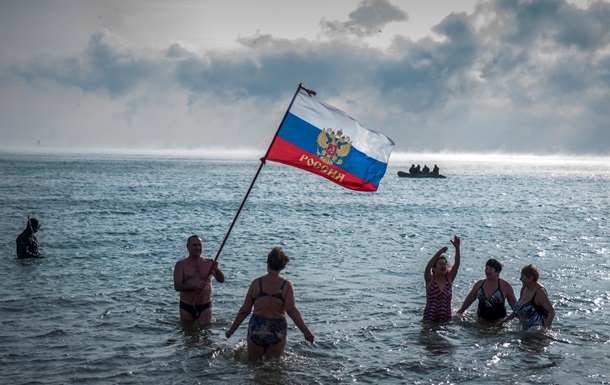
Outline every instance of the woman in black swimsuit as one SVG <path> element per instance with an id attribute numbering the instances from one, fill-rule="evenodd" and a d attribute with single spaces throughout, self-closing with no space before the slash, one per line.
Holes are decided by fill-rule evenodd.
<path id="1" fill-rule="evenodd" d="M 293 284 L 279 275 L 290 260 L 280 247 L 276 247 L 268 254 L 267 263 L 267 274 L 252 281 L 242 307 L 240 308 L 230 329 L 225 333 L 229 339 L 253 309 L 253 313 L 249 322 L 247 338 L 249 361 L 259 361 L 265 359 L 279 359 L 283 353 L 285 348 L 287 331 L 286 314 L 291 318 L 303 334 L 305 339 L 310 342 L 314 342 L 314 337 L 305 323 L 296 305 L 295 300 Z"/>
<path id="2" fill-rule="evenodd" d="M 502 264 L 494 258 L 487 260 L 485 267 L 485 271 L 486 279 L 480 280 L 475 284 L 463 303 L 461 307 L 457 312 L 462 314 L 477 299 L 479 300 L 477 314 L 480 321 L 485 322 L 492 322 L 503 318 L 507 315 L 505 304 L 507 300 L 511 309 L 517 301 L 512 287 L 508 282 L 499 277 L 502 270 Z"/>

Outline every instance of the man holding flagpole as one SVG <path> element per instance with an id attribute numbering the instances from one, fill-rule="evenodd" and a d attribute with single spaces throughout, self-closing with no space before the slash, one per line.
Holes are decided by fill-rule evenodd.
<path id="1" fill-rule="evenodd" d="M 174 286 L 175 290 L 180 292 L 180 318 L 184 321 L 198 321 L 201 326 L 207 326 L 211 325 L 212 317 L 212 276 L 220 283 L 223 283 L 225 279 L 223 272 L 218 268 L 218 262 L 211 259 L 202 257 L 202 240 L 198 235 L 193 235 L 188 238 L 186 247 L 189 253 L 189 256 L 177 262 L 174 269 Z"/>

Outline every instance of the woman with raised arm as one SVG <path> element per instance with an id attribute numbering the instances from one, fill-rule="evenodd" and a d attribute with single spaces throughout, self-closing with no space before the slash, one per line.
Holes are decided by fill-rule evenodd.
<path id="1" fill-rule="evenodd" d="M 450 266 L 446 255 L 442 254 L 448 250 L 448 246 L 440 249 L 434 254 L 425 267 L 424 276 L 426 288 L 426 305 L 424 310 L 423 321 L 427 323 L 434 322 L 449 322 L 452 318 L 451 308 L 452 298 L 452 284 L 458 272 L 460 264 L 460 238 L 456 235 L 451 242 L 455 249 L 455 259 L 453 267 Z"/>

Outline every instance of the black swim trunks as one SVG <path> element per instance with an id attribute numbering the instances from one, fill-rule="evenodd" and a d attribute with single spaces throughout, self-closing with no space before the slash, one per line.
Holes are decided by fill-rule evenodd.
<path id="1" fill-rule="evenodd" d="M 182 301 L 180 301 L 180 309 L 182 309 L 188 312 L 195 320 L 198 319 L 201 314 L 207 309 L 212 307 L 212 302 L 209 302 L 205 304 L 199 305 L 189 305 Z"/>

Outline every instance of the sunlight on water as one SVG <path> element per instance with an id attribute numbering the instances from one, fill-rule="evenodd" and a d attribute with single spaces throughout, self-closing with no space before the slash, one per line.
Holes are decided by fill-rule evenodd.
<path id="1" fill-rule="evenodd" d="M 494 164 L 495 163 L 526 164 L 572 165 L 576 165 L 597 164 L 606 166 L 610 166 L 610 157 L 591 156 L 573 155 L 575 156 L 565 155 L 545 155 L 503 154 L 457 153 L 400 153 L 394 152 L 390 159 L 391 163 L 400 163 L 402 162 L 411 163 L 416 160 L 420 163 L 425 161 L 428 162 L 450 162 L 454 161 L 463 162 L 481 162 Z"/>
<path id="2" fill-rule="evenodd" d="M 271 162 L 265 166 L 219 259 L 228 281 L 214 285 L 214 323 L 208 331 L 178 321 L 177 295 L 172 286 L 173 265 L 186 253 L 184 241 L 192 232 L 203 235 L 205 255 L 214 256 L 258 167 L 260 154 L 247 160 L 161 154 L 32 155 L 4 154 L 0 156 L 0 212 L 3 219 L 0 267 L 0 307 L 2 374 L 6 383 L 237 383 L 241 384 L 380 383 L 460 383 L 607 384 L 610 304 L 610 163 L 607 158 L 520 157 L 468 155 L 394 154 L 376 194 L 348 191 L 314 175 Z M 476 304 L 448 325 L 424 325 L 421 320 L 424 303 L 423 266 L 455 233 L 463 238 L 463 261 L 452 292 L 455 311 L 476 281 L 483 278 L 484 261 L 493 256 L 504 263 L 503 277 L 519 292 L 519 269 L 527 263 L 536 263 L 557 313 L 552 332 L 524 336 L 515 322 L 500 330 L 476 323 Z M 282 245 L 292 259 L 283 275 L 294 282 L 299 309 L 316 337 L 316 344 L 307 343 L 290 320 L 286 357 L 279 362 L 260 365 L 248 364 L 244 324 L 229 341 L 223 336 L 241 304 L 250 281 L 265 273 L 265 254 L 273 246 Z M 45 260 L 17 260 L 14 256 L 15 236 L 22 230 L 28 212 L 44 223 L 38 236 Z M 438 164 L 447 180 L 410 180 L 396 175 L 413 163 Z"/>

